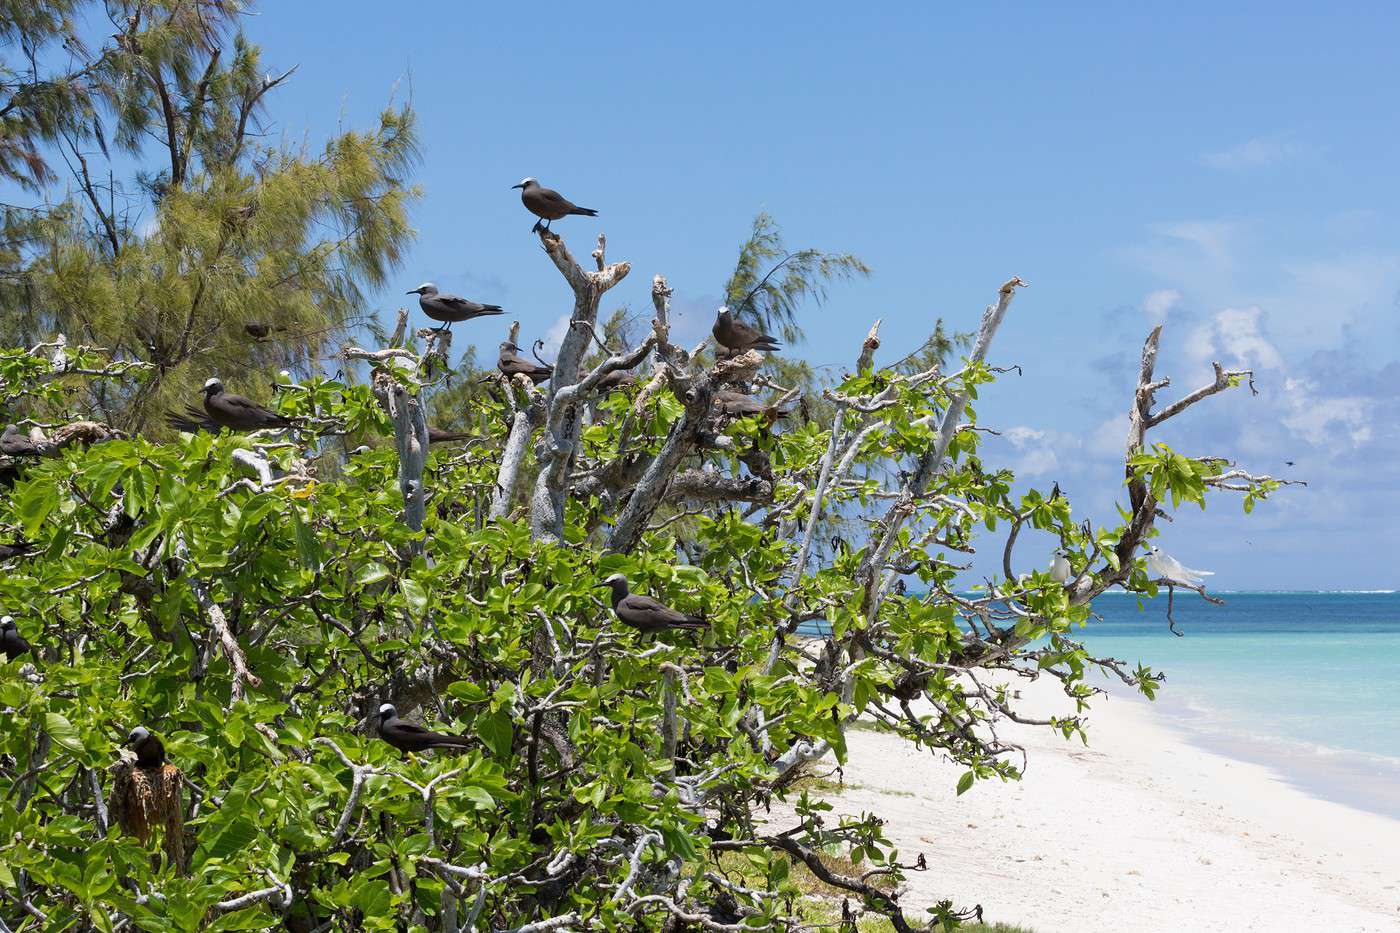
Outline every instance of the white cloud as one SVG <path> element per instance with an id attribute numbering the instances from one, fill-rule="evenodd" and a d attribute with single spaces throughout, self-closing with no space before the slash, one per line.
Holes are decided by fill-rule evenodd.
<path id="1" fill-rule="evenodd" d="M 557 352 L 569 330 L 571 315 L 565 314 L 557 318 L 550 327 L 543 340 L 545 348 L 553 352 Z"/>
<path id="2" fill-rule="evenodd" d="M 1060 466 L 1060 460 L 1054 446 L 1066 439 L 1057 433 L 1031 428 L 1027 426 L 1014 426 L 1002 432 L 1003 436 L 1021 455 L 1011 464 L 1011 468 L 1018 477 L 1027 478 L 1046 475 Z"/>
<path id="3" fill-rule="evenodd" d="M 1221 263 L 1228 263 L 1231 257 L 1232 245 L 1238 231 L 1236 225 L 1228 221 L 1212 221 L 1198 220 L 1154 225 L 1151 230 L 1160 236 L 1194 246 L 1210 258 Z"/>
<path id="4" fill-rule="evenodd" d="M 1264 334 L 1261 325 L 1264 311 L 1256 306 L 1245 308 L 1226 308 L 1218 312 L 1205 323 L 1193 329 L 1186 339 L 1186 350 L 1189 356 L 1199 364 L 1218 360 L 1230 366 L 1255 369 L 1278 369 L 1283 367 L 1283 360 L 1278 350 Z"/>
<path id="5" fill-rule="evenodd" d="M 1148 294 L 1142 301 L 1141 308 L 1146 317 L 1154 324 L 1165 322 L 1169 313 L 1180 301 L 1182 297 L 1181 293 L 1173 289 L 1159 289 Z"/>
<path id="6" fill-rule="evenodd" d="M 1282 163 L 1305 153 L 1308 148 L 1290 137 L 1257 137 L 1223 150 L 1201 154 L 1200 161 L 1209 167 L 1224 170 L 1235 171 L 1266 167 Z"/>
<path id="7" fill-rule="evenodd" d="M 1296 436 L 1314 445 L 1323 445 L 1339 428 L 1354 446 L 1358 446 L 1372 439 L 1372 400 L 1358 396 L 1323 397 L 1316 394 L 1316 383 L 1301 378 L 1288 378 L 1285 383 L 1287 413 L 1281 420 Z"/>
<path id="8" fill-rule="evenodd" d="M 1126 412 L 1108 418 L 1099 424 L 1089 435 L 1087 443 L 1088 451 L 1095 456 L 1107 458 L 1117 458 L 1123 455 L 1126 445 L 1129 429 L 1129 419 Z"/>

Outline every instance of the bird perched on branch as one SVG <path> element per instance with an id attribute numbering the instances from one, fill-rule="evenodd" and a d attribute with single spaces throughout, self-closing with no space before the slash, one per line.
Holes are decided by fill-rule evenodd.
<path id="1" fill-rule="evenodd" d="M 1148 574 L 1174 582 L 1198 587 L 1204 585 L 1204 578 L 1215 574 L 1211 572 L 1187 568 L 1174 558 L 1164 553 L 1157 546 L 1150 546 L 1147 561 Z"/>
<path id="2" fill-rule="evenodd" d="M 0 543 L 0 561 L 8 560 L 12 558 L 26 555 L 32 552 L 35 546 L 32 543 L 20 540 L 17 540 L 9 544 Z"/>
<path id="3" fill-rule="evenodd" d="M 598 585 L 611 587 L 612 604 L 614 613 L 620 621 L 644 633 L 653 633 L 667 629 L 705 629 L 710 623 L 702 617 L 679 612 L 648 596 L 630 593 L 628 581 L 622 573 L 615 573 Z"/>
<path id="4" fill-rule="evenodd" d="M 142 768 L 160 768 L 166 763 L 166 751 L 160 739 L 143 726 L 135 726 L 128 735 L 125 744 L 135 752 L 137 765 Z"/>
<path id="5" fill-rule="evenodd" d="M 469 432 L 452 432 L 444 431 L 432 426 L 428 426 L 428 436 L 429 444 L 450 443 L 465 441 L 472 439 L 472 434 Z"/>
<path id="6" fill-rule="evenodd" d="M 31 644 L 19 634 L 16 624 L 12 616 L 6 615 L 0 618 L 0 649 L 4 654 L 7 660 L 13 660 L 31 651 Z"/>
<path id="7" fill-rule="evenodd" d="M 204 410 L 214 425 L 235 430 L 255 430 L 269 428 L 285 428 L 295 424 L 292 420 L 263 407 L 244 397 L 226 392 L 221 381 L 215 377 L 207 380 L 204 386 Z"/>
<path id="8" fill-rule="evenodd" d="M 519 355 L 520 347 L 511 341 L 504 341 L 499 345 L 498 369 L 510 379 L 519 374 L 527 376 L 534 384 L 538 385 L 550 379 L 554 371 L 551 365 L 532 362 Z"/>
<path id="9" fill-rule="evenodd" d="M 400 751 L 407 753 L 419 752 L 430 749 L 447 748 L 469 748 L 473 741 L 466 737 L 433 732 L 421 726 L 401 720 L 394 705 L 385 702 L 379 709 L 379 735 L 389 744 Z"/>
<path id="10" fill-rule="evenodd" d="M 1064 549 L 1056 549 L 1053 554 L 1052 561 L 1049 571 L 1050 575 L 1055 582 L 1063 585 L 1069 582 L 1072 576 L 1072 569 Z"/>
<path id="11" fill-rule="evenodd" d="M 528 177 L 512 187 L 522 189 L 521 199 L 526 209 L 541 219 L 531 229 L 532 233 L 549 228 L 549 222 L 571 215 L 596 216 L 597 210 L 577 206 L 554 190 L 541 186 L 536 178 Z"/>
<path id="12" fill-rule="evenodd" d="M 718 344 L 735 353 L 740 353 L 751 349 L 772 352 L 781 349 L 775 338 L 755 328 L 735 319 L 733 313 L 726 307 L 720 307 L 712 333 Z"/>
<path id="13" fill-rule="evenodd" d="M 789 412 L 774 405 L 770 405 L 743 393 L 722 389 L 714 393 L 714 406 L 721 413 L 730 417 L 744 417 L 763 416 L 769 424 L 786 417 Z"/>
<path id="14" fill-rule="evenodd" d="M 429 318 L 445 324 L 444 330 L 449 330 L 453 323 L 470 320 L 478 317 L 499 315 L 505 313 L 500 305 L 481 303 L 447 293 L 440 293 L 435 284 L 427 282 L 406 294 L 418 294 L 420 308 Z"/>
<path id="15" fill-rule="evenodd" d="M 20 431 L 17 425 L 9 424 L 0 435 L 0 454 L 14 458 L 35 458 L 49 456 L 56 453 L 56 447 L 50 443 L 35 441 Z"/>
<path id="16" fill-rule="evenodd" d="M 603 394 L 608 394 L 618 389 L 635 385 L 637 381 L 637 375 L 623 370 L 615 370 L 602 377 L 597 384 L 597 391 Z"/>

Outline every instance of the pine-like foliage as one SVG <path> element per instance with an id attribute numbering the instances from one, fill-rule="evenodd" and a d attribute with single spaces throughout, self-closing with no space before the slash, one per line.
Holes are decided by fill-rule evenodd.
<path id="1" fill-rule="evenodd" d="M 418 157 L 411 109 L 391 106 L 369 130 L 343 132 L 319 146 L 265 141 L 264 104 L 291 73 L 269 74 L 257 48 L 235 31 L 236 5 L 208 0 L 106 4 L 115 34 L 100 48 L 89 50 L 74 36 L 73 19 L 81 12 L 100 18 L 94 3 L 4 3 L 6 47 L 0 73 L 10 106 L 0 173 L 34 192 L 34 204 L 13 206 L 0 221 L 0 338 L 28 344 L 62 331 L 72 343 L 106 347 L 114 357 L 151 362 L 155 373 L 133 393 L 105 386 L 87 400 L 89 411 L 130 431 L 157 425 L 161 411 L 195 398 L 199 384 L 216 372 L 253 397 L 278 369 L 305 369 L 364 314 L 364 288 L 381 285 L 411 237 L 406 208 L 416 195 L 406 176 Z M 45 72 L 45 61 L 65 65 Z"/>

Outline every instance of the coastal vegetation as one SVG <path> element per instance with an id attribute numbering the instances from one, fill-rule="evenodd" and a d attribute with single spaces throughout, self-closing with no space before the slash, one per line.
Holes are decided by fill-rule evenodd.
<path id="1" fill-rule="evenodd" d="M 995 336 L 1014 324 L 1021 279 L 990 283 L 983 313 L 929 327 L 929 343 L 882 352 L 878 321 L 853 340 L 848 369 L 823 380 L 780 355 L 682 347 L 673 340 L 668 279 L 650 279 L 650 322 L 631 334 L 599 323 L 603 298 L 632 274 L 598 235 L 581 263 L 559 232 L 539 230 L 540 266 L 573 314 L 547 382 L 476 371 L 452 354 L 464 331 L 517 343 L 516 329 L 487 319 L 448 330 L 368 327 L 365 293 L 390 279 L 407 240 L 414 123 L 406 106 L 311 151 L 264 146 L 252 130 L 271 93 L 291 75 L 267 76 L 228 4 L 206 0 L 109 3 L 113 37 L 92 50 L 72 30 L 78 0 L 3 3 L 7 47 L 32 52 L 5 62 L 6 130 L 0 172 L 34 199 L 6 212 L 0 412 L 17 442 L 0 460 L 1 608 L 28 646 L 0 666 L 0 922 L 9 929 L 577 930 L 948 929 L 996 916 L 995 896 L 913 912 L 900 904 L 906 879 L 956 856 L 955 841 L 917 853 L 895 850 L 877 813 L 838 818 L 809 786 L 817 761 L 846 759 L 848 729 L 878 728 L 959 766 L 958 791 L 1022 774 L 1024 749 L 997 730 L 1007 720 L 1081 738 L 1098 671 L 1152 696 L 1160 673 L 1089 652 L 1076 637 L 1101 593 L 1119 587 L 1149 598 L 1184 584 L 1148 573 L 1157 520 L 1226 493 L 1251 508 L 1281 481 L 1157 442 L 1154 430 L 1253 376 L 1216 366 L 1214 379 L 1159 406 L 1158 327 L 1143 342 L 1125 442 L 1121 509 L 1101 522 L 1078 513 L 1058 488 L 1019 491 L 1014 472 L 984 458 L 977 400 L 996 389 Z M 854 256 L 785 250 L 771 221 L 759 218 L 728 290 L 742 319 L 796 336 L 796 314 L 833 280 L 867 272 Z M 217 374 L 291 424 L 247 433 L 188 420 L 206 379 Z M 656 633 L 627 624 L 600 585 L 612 575 L 697 621 Z M 458 747 L 404 754 L 380 731 L 387 702 L 402 719 L 460 738 Z M 1075 715 L 1037 720 L 1019 707 L 1014 682 L 1050 678 L 1074 701 Z M 1015 546 L 1027 527 L 1055 536 L 1071 568 L 1064 580 Z M 1003 571 L 969 596 L 959 570 L 974 548 L 998 552 Z M 120 750 L 136 725 L 160 737 L 164 764 L 145 766 Z M 453 408 L 468 440 L 429 447 L 429 414 Z M 724 391 L 762 400 L 752 415 L 725 411 Z M 69 169 L 65 198 L 50 200 L 59 164 Z M 625 370 L 638 378 L 605 392 L 604 379 Z M 796 636 L 817 620 L 827 633 L 815 641 Z"/>

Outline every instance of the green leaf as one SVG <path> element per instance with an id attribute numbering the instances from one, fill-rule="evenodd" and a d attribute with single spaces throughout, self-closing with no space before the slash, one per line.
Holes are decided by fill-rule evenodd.
<path id="1" fill-rule="evenodd" d="M 962 775 L 957 783 L 956 792 L 959 797 L 972 787 L 975 780 L 975 775 L 973 771 L 969 770 Z"/>
<path id="2" fill-rule="evenodd" d="M 57 713 L 46 713 L 44 731 L 49 735 L 52 741 L 73 752 L 82 754 L 86 749 L 74 725 L 64 715 Z"/>

